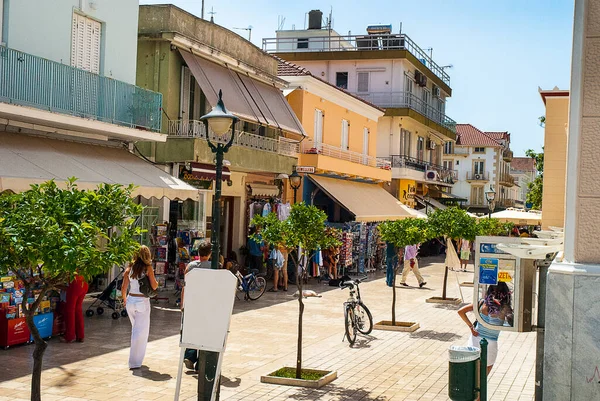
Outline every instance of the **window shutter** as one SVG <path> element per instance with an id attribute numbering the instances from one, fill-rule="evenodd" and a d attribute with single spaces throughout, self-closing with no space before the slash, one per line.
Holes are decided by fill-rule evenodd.
<path id="1" fill-rule="evenodd" d="M 349 124 L 347 120 L 342 120 L 342 130 L 341 147 L 343 150 L 347 150 L 349 146 L 348 136 L 349 134 Z"/>
<path id="2" fill-rule="evenodd" d="M 90 70 L 92 73 L 99 74 L 100 72 L 100 51 L 101 29 L 101 24 L 96 21 L 88 19 L 88 21 L 91 21 L 90 44 Z"/>
<path id="3" fill-rule="evenodd" d="M 180 118 L 185 121 L 189 121 L 190 96 L 191 86 L 191 73 L 189 68 L 185 66 L 182 66 L 182 78 L 181 89 L 180 112 Z"/>
<path id="4" fill-rule="evenodd" d="M 100 72 L 100 54 L 101 32 L 101 23 L 73 12 L 72 30 L 71 65 L 78 68 L 97 74 Z"/>
<path id="5" fill-rule="evenodd" d="M 360 72 L 356 75 L 358 76 L 358 80 L 357 91 L 360 92 L 368 92 L 369 90 L 369 73 L 367 72 Z"/>

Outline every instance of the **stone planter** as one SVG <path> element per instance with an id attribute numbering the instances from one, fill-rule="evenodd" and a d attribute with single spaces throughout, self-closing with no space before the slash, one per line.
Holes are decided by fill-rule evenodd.
<path id="1" fill-rule="evenodd" d="M 299 387 L 316 388 L 320 388 L 330 383 L 337 378 L 337 371 L 326 371 L 310 369 L 302 369 L 303 372 L 320 373 L 324 375 L 317 380 L 309 380 L 274 376 L 276 371 L 264 376 L 261 376 L 261 382 L 266 383 Z M 288 369 L 296 369 L 294 368 L 285 367 Z"/>
<path id="2" fill-rule="evenodd" d="M 397 321 L 393 326 L 391 321 L 384 321 L 377 322 L 374 326 L 374 330 L 396 331 L 403 332 L 414 332 L 420 327 L 419 323 L 413 322 L 405 322 Z"/>
<path id="3" fill-rule="evenodd" d="M 458 305 L 462 302 L 460 298 L 448 298 L 444 299 L 441 297 L 433 297 L 426 299 L 426 302 L 429 303 L 450 304 L 453 305 Z"/>

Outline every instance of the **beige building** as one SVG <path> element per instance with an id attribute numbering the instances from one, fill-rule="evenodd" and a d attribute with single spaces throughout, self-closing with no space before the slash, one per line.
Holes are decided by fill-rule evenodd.
<path id="1" fill-rule="evenodd" d="M 565 193 L 568 128 L 569 90 L 561 90 L 556 87 L 551 90 L 538 90 L 546 107 L 546 112 L 544 144 L 544 168 L 542 210 L 542 228 L 546 229 L 551 226 L 556 227 L 564 227 L 565 209 Z"/>

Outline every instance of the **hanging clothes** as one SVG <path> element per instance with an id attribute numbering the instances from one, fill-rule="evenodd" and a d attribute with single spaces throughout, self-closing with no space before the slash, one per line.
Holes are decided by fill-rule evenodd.
<path id="1" fill-rule="evenodd" d="M 277 215 L 278 213 L 278 219 L 281 221 L 286 221 L 289 216 L 291 210 L 291 206 L 289 202 L 287 203 L 282 203 L 278 204 Z"/>
<path id="2" fill-rule="evenodd" d="M 265 203 L 262 210 L 262 216 L 265 217 L 270 213 L 272 209 L 270 203 Z"/>

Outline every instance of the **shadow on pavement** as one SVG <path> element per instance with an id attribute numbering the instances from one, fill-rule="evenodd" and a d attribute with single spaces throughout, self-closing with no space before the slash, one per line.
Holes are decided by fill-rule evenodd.
<path id="1" fill-rule="evenodd" d="M 237 377 L 232 379 L 222 375 L 221 378 L 221 385 L 224 387 L 231 388 L 235 388 L 240 386 L 241 382 L 241 378 Z"/>
<path id="2" fill-rule="evenodd" d="M 420 330 L 410 334 L 410 338 L 428 339 L 433 340 L 439 341 L 450 342 L 455 340 L 461 338 L 461 336 L 451 332 L 440 332 L 433 330 Z"/>
<path id="3" fill-rule="evenodd" d="M 318 400 L 322 398 L 329 399 L 372 401 L 382 401 L 387 398 L 381 397 L 372 397 L 369 392 L 362 389 L 343 388 L 330 384 L 320 389 L 303 388 L 297 391 L 296 393 L 287 395 L 288 399 L 299 400 Z"/>
<path id="4" fill-rule="evenodd" d="M 163 374 L 159 372 L 151 370 L 147 365 L 143 365 L 140 369 L 133 370 L 133 376 L 141 377 L 149 380 L 156 381 L 168 381 L 173 377 L 169 374 Z"/>

